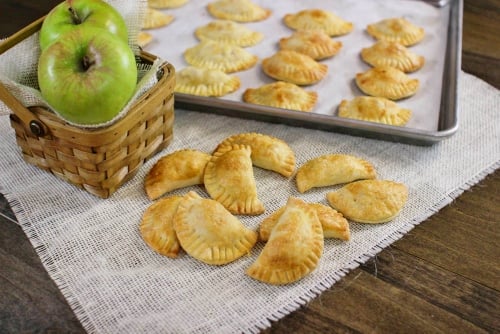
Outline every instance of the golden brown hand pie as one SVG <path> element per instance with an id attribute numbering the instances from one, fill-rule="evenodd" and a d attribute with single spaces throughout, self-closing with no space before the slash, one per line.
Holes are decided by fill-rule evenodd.
<path id="1" fill-rule="evenodd" d="M 142 29 L 153 29 L 165 26 L 169 24 L 174 20 L 174 16 L 166 14 L 158 10 L 151 8 L 147 7 L 146 10 L 145 16 L 143 20 Z"/>
<path id="2" fill-rule="evenodd" d="M 330 36 L 335 36 L 344 35 L 351 32 L 354 27 L 352 23 L 344 20 L 332 12 L 320 9 L 306 9 L 293 14 L 286 14 L 283 19 L 285 25 L 292 29 L 299 30 L 321 30 Z"/>
<path id="3" fill-rule="evenodd" d="M 313 91 L 307 91 L 300 87 L 292 83 L 282 81 L 278 81 L 269 84 L 265 84 L 259 87 L 246 89 L 243 94 L 243 100 L 248 103 L 263 105 L 280 108 L 308 112 L 312 111 L 318 99 L 318 94 Z"/>
<path id="4" fill-rule="evenodd" d="M 234 144 L 221 147 L 214 152 L 205 170 L 204 181 L 205 187 L 210 196 L 215 200 L 218 201 L 233 214 L 241 214 L 256 215 L 264 212 L 264 205 L 258 198 L 251 157 L 251 146 Z"/>
<path id="5" fill-rule="evenodd" d="M 290 50 L 305 54 L 316 60 L 320 60 L 332 57 L 338 53 L 342 46 L 342 42 L 333 39 L 322 30 L 300 30 L 295 32 L 289 37 L 280 38 L 279 45 L 281 50 Z"/>
<path id="6" fill-rule="evenodd" d="M 343 240 L 350 240 L 350 231 L 348 221 L 344 218 L 342 214 L 330 207 L 319 203 L 308 203 L 314 209 L 322 226 L 323 232 L 325 238 L 335 238 Z M 262 241 L 267 241 L 273 229 L 286 207 L 283 206 L 265 218 L 261 223 L 259 227 L 259 239 Z"/>
<path id="7" fill-rule="evenodd" d="M 329 67 L 325 64 L 319 63 L 309 56 L 290 50 L 281 50 L 270 57 L 263 59 L 262 64 L 262 68 L 265 73 L 272 78 L 282 81 L 293 83 L 297 85 L 308 85 L 316 83 L 323 79 L 326 75 Z"/>
<path id="8" fill-rule="evenodd" d="M 378 97 L 384 97 L 393 100 L 397 100 L 412 96 L 416 93 L 419 88 L 419 79 L 413 79 L 403 72 L 397 69 L 390 67 L 374 67 L 362 73 L 357 73 L 355 79 L 357 85 L 365 94 Z"/>
<path id="9" fill-rule="evenodd" d="M 184 53 L 184 57 L 187 62 L 193 66 L 219 70 L 227 73 L 240 71 L 248 69 L 254 66 L 258 62 L 258 57 L 250 53 L 244 49 L 236 45 L 231 45 L 210 40 L 206 40 L 193 47 L 187 49 Z"/>
<path id="10" fill-rule="evenodd" d="M 140 225 L 140 232 L 143 239 L 148 246 L 160 254 L 173 258 L 177 257 L 180 249 L 180 245 L 175 232 L 173 224 L 173 217 L 182 198 L 182 196 L 171 196 L 160 199 L 149 206 L 144 213 Z"/>
<path id="11" fill-rule="evenodd" d="M 350 100 L 342 100 L 339 106 L 339 111 L 338 115 L 342 117 L 362 120 L 365 121 L 381 123 L 390 125 L 401 126 L 405 125 L 409 120 L 411 116 L 411 110 L 399 107 L 395 102 L 381 97 L 359 96 Z"/>
<path id="12" fill-rule="evenodd" d="M 401 44 L 405 46 L 411 46 L 421 41 L 425 35 L 424 29 L 415 25 L 406 19 L 401 17 L 402 18 L 388 18 L 367 26 L 367 32 L 373 37 L 378 40 L 383 40 L 399 42 Z"/>
<path id="13" fill-rule="evenodd" d="M 169 8 L 175 8 L 180 7 L 184 5 L 189 1 L 187 0 L 148 0 L 148 5 L 149 7 L 162 9 Z"/>
<path id="14" fill-rule="evenodd" d="M 192 190 L 180 201 L 174 219 L 174 227 L 179 241 L 183 249 L 191 256 L 205 263 L 213 265 L 222 265 L 233 261 L 250 252 L 257 240 L 257 232 L 251 230 L 247 228 L 218 202 L 211 199 L 202 198 Z"/>
<path id="15" fill-rule="evenodd" d="M 397 42 L 382 40 L 380 40 L 370 47 L 361 49 L 361 58 L 367 63 L 375 67 L 393 67 L 406 73 L 418 70 L 425 64 L 425 57 L 417 55 L 410 51 L 404 46 Z"/>
<path id="16" fill-rule="evenodd" d="M 253 165 L 258 167 L 276 172 L 289 178 L 295 170 L 295 154 L 288 144 L 282 140 L 272 136 L 259 133 L 249 132 L 251 133 L 242 133 L 231 136 L 222 141 L 215 150 L 216 151 L 228 146 L 239 145 L 243 145 L 250 146 L 251 150 L 251 158 Z"/>
<path id="17" fill-rule="evenodd" d="M 365 160 L 351 155 L 343 154 L 327 154 L 312 159 L 303 164 L 297 171 L 296 176 L 296 182 L 298 190 L 302 193 L 315 187 L 322 187 L 335 185 L 354 181 L 360 179 L 372 179 L 376 177 L 375 169 L 372 164 Z"/>
<path id="18" fill-rule="evenodd" d="M 193 66 L 189 66 L 176 73 L 176 79 L 175 92 L 201 96 L 210 96 L 219 97 L 234 92 L 240 87 L 241 83 L 240 79 L 238 77 L 229 75 L 222 71 L 204 68 L 198 68 Z"/>
<path id="19" fill-rule="evenodd" d="M 137 38 L 137 42 L 140 47 L 143 48 L 150 44 L 153 39 L 153 36 L 149 32 L 141 31 L 138 34 Z"/>
<path id="20" fill-rule="evenodd" d="M 159 159 L 149 171 L 145 178 L 144 185 L 145 190 L 148 197 L 153 200 L 158 198 L 169 191 L 185 187 L 199 184 L 203 184 L 203 180 L 205 167 L 210 159 L 211 155 L 197 150 L 183 149 L 169 154 Z"/>
<path id="21" fill-rule="evenodd" d="M 242 47 L 247 47 L 255 45 L 263 39 L 264 35 L 261 33 L 250 29 L 244 25 L 230 20 L 215 20 L 205 25 L 200 27 L 195 30 L 195 36 L 201 41 L 206 39 L 228 44 L 236 45 Z"/>
<path id="22" fill-rule="evenodd" d="M 306 203 L 300 199 L 291 197 L 287 202 L 284 212 L 282 213 L 272 231 L 266 244 L 256 260 L 246 271 L 247 275 L 255 279 L 266 283 L 278 285 L 287 284 L 299 280 L 314 270 L 317 266 L 323 251 L 324 239 L 321 224 L 314 209 Z"/>
<path id="23" fill-rule="evenodd" d="M 249 0 L 219 0 L 211 2 L 207 5 L 207 9 L 210 14 L 216 18 L 230 20 L 238 22 L 248 22 L 261 21 L 267 18 L 272 14 L 271 10 L 263 8 Z"/>
<path id="24" fill-rule="evenodd" d="M 407 200 L 408 196 L 408 189 L 404 184 L 386 180 L 362 180 L 350 183 L 338 190 L 327 193 L 326 197 L 330 205 L 335 209 L 342 213 L 346 218 L 359 223 L 370 223 L 374 224 L 387 222 L 394 219 L 400 212 Z"/>

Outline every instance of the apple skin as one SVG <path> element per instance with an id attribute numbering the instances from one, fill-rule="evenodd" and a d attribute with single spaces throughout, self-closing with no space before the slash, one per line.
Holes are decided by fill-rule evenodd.
<path id="1" fill-rule="evenodd" d="M 133 95 L 137 84 L 137 68 L 134 54 L 128 45 L 103 29 L 84 27 L 67 33 L 43 50 L 40 56 L 38 66 L 38 83 L 43 97 L 56 112 L 63 118 L 73 124 L 86 125 L 102 124 L 114 118 L 123 108 Z"/>
<path id="2" fill-rule="evenodd" d="M 125 42 L 128 43 L 128 29 L 123 17 L 113 6 L 101 0 L 65 0 L 53 8 L 44 19 L 40 32 L 39 40 L 41 49 L 44 49 L 62 35 L 77 28 L 90 26 L 105 29 L 116 35 Z M 71 13 L 72 9 L 76 17 Z"/>

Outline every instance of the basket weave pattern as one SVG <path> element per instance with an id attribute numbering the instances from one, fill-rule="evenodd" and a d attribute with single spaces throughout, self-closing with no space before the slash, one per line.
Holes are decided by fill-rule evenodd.
<path id="1" fill-rule="evenodd" d="M 16 135 L 16 141 L 22 152 L 24 160 L 63 179 L 101 198 L 108 198 L 124 183 L 132 178 L 146 161 L 169 144 L 173 137 L 175 71 L 171 64 L 165 63 L 158 74 L 159 81 L 136 101 L 125 116 L 109 127 L 94 129 L 85 129 L 68 124 L 52 112 L 40 107 L 27 108 L 10 103 L 11 114 L 10 121 Z M 45 131 L 40 135 L 35 134 L 22 118 L 26 119 L 26 114 L 32 116 L 42 124 Z M 152 63 L 157 57 L 142 51 L 139 60 L 145 63 Z M 13 95 L 4 96 L 0 94 L 0 98 L 8 105 L 7 101 L 13 99 Z"/>

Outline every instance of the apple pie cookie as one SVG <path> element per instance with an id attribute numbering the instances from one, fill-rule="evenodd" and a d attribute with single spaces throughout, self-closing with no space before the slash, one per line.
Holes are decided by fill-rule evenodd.
<path id="1" fill-rule="evenodd" d="M 317 102 L 318 94 L 313 91 L 307 91 L 293 83 L 281 81 L 277 81 L 269 84 L 265 84 L 257 88 L 247 88 L 243 94 L 243 100 L 248 103 L 263 105 L 280 108 L 308 112 L 312 111 Z"/>
<path id="2" fill-rule="evenodd" d="M 388 18 L 372 24 L 367 25 L 367 33 L 378 40 L 383 40 L 399 42 L 401 44 L 405 46 L 410 46 L 419 43 L 424 38 L 425 34 L 424 29 L 415 25 L 406 19 L 401 17 L 402 18 Z"/>
<path id="3" fill-rule="evenodd" d="M 341 213 L 338 212 L 331 207 L 318 203 L 308 203 L 315 210 L 322 227 L 324 236 L 326 238 L 334 238 L 348 241 L 350 238 L 350 230 L 348 222 Z M 265 218 L 261 223 L 259 227 L 259 239 L 262 241 L 267 241 L 274 227 L 285 210 L 286 206 L 283 206 Z"/>
<path id="4" fill-rule="evenodd" d="M 375 169 L 372 164 L 365 160 L 348 154 L 327 154 L 309 160 L 298 169 L 296 175 L 296 182 L 298 190 L 301 194 L 315 187 L 323 187 L 346 183 L 361 179 L 372 179 L 376 177 Z"/>
<path id="5" fill-rule="evenodd" d="M 243 145 L 233 144 L 235 145 L 226 145 L 219 148 L 214 152 L 206 167 L 204 178 L 205 187 L 211 198 L 219 202 L 233 214 L 240 214 L 257 215 L 264 212 L 264 205 L 258 198 L 251 157 L 251 146 Z"/>
<path id="6" fill-rule="evenodd" d="M 180 245 L 175 232 L 173 222 L 173 217 L 182 198 L 182 196 L 171 196 L 160 199 L 149 206 L 144 213 L 140 225 L 140 233 L 143 239 L 148 246 L 155 251 L 160 254 L 173 258 L 177 257 L 180 249 Z"/>
<path id="7" fill-rule="evenodd" d="M 419 87 L 419 80 L 410 78 L 407 74 L 393 67 L 374 67 L 362 73 L 357 73 L 355 79 L 357 85 L 365 94 L 378 97 L 384 97 L 393 100 L 397 100 L 412 96 L 416 93 Z"/>
<path id="8" fill-rule="evenodd" d="M 381 97 L 359 96 L 349 100 L 342 100 L 339 106 L 338 116 L 348 118 L 397 126 L 404 126 L 409 120 L 412 114 L 411 110 L 399 107 L 394 101 Z"/>
<path id="9" fill-rule="evenodd" d="M 147 7 L 145 15 L 143 19 L 142 29 L 152 29 L 159 28 L 165 26 L 169 24 L 174 20 L 174 16 L 167 14 L 155 9 Z"/>
<path id="10" fill-rule="evenodd" d="M 147 0 L 148 6 L 154 8 L 162 9 L 171 8 L 176 8 L 180 7 L 184 5 L 189 1 L 187 0 Z"/>
<path id="11" fill-rule="evenodd" d="M 313 30 L 300 30 L 293 33 L 291 36 L 282 38 L 279 41 L 280 50 L 290 50 L 305 54 L 316 60 L 320 60 L 332 57 L 338 53 L 342 46 L 342 42 L 334 40 L 324 32 L 320 30 L 315 31 Z"/>
<path id="12" fill-rule="evenodd" d="M 206 166 L 212 155 L 197 150 L 189 149 L 182 149 L 169 154 L 159 159 L 148 172 L 145 178 L 144 185 L 145 190 L 148 197 L 153 200 L 158 198 L 167 192 L 193 185 L 203 184 L 204 172 Z"/>
<path id="13" fill-rule="evenodd" d="M 231 136 L 221 142 L 216 149 L 216 151 L 228 146 L 239 145 L 243 145 L 250 146 L 251 150 L 251 158 L 253 165 L 258 167 L 276 172 L 289 178 L 295 170 L 295 154 L 288 144 L 284 141 L 275 137 L 259 133 L 250 132 L 252 133 L 242 133 Z"/>
<path id="14" fill-rule="evenodd" d="M 270 57 L 263 59 L 262 64 L 262 68 L 265 73 L 272 78 L 282 81 L 293 83 L 297 85 L 308 85 L 316 83 L 323 79 L 326 75 L 328 71 L 328 65 L 320 63 L 308 56 L 291 50 L 281 50 Z"/>
<path id="15" fill-rule="evenodd" d="M 230 20 L 238 22 L 252 22 L 265 20 L 272 14 L 271 10 L 262 7 L 249 0 L 217 0 L 209 3 L 207 6 L 208 11 L 214 18 Z"/>
<path id="16" fill-rule="evenodd" d="M 193 47 L 187 49 L 184 53 L 184 57 L 187 62 L 193 66 L 219 70 L 228 73 L 246 70 L 254 66 L 258 62 L 258 57 L 250 53 L 244 49 L 236 45 L 231 45 L 210 40 L 206 40 Z"/>
<path id="17" fill-rule="evenodd" d="M 222 71 L 218 70 L 189 66 L 176 73 L 176 77 L 175 92 L 201 96 L 211 96 L 218 97 L 226 95 L 235 91 L 240 87 L 241 83 L 240 79 L 238 77 L 229 75 Z"/>
<path id="18" fill-rule="evenodd" d="M 310 273 L 317 267 L 323 251 L 324 239 L 321 224 L 314 209 L 303 201 L 297 198 L 292 197 L 288 200 L 283 212 L 274 226 L 267 242 L 255 262 L 246 270 L 246 274 L 255 279 L 269 284 L 280 285 L 291 283 L 299 280 Z"/>
<path id="19" fill-rule="evenodd" d="M 144 31 L 140 31 L 137 36 L 137 43 L 139 47 L 143 48 L 150 44 L 152 42 L 153 38 L 152 34 L 151 34 L 148 32 Z"/>
<path id="20" fill-rule="evenodd" d="M 425 58 L 410 51 L 404 46 L 398 42 L 382 40 L 380 40 L 370 47 L 361 49 L 361 58 L 367 63 L 375 67 L 393 67 L 407 73 L 419 70 L 425 64 Z"/>
<path id="21" fill-rule="evenodd" d="M 211 40 L 223 43 L 236 45 L 242 47 L 247 47 L 255 45 L 263 39 L 264 35 L 257 31 L 252 30 L 242 24 L 229 20 L 215 20 L 195 29 L 195 35 L 200 41 L 207 40 Z"/>
<path id="22" fill-rule="evenodd" d="M 348 34 L 353 30 L 353 23 L 345 20 L 333 13 L 322 9 L 305 9 L 293 14 L 286 14 L 283 19 L 285 25 L 294 30 L 321 30 L 330 36 L 336 36 Z"/>
<path id="23" fill-rule="evenodd" d="M 404 184 L 386 180 L 362 180 L 349 183 L 338 190 L 327 193 L 326 197 L 330 205 L 335 209 L 342 213 L 346 218 L 359 223 L 371 223 L 371 224 L 384 223 L 393 220 L 400 212 L 407 200 L 408 196 L 408 189 Z"/>
<path id="24" fill-rule="evenodd" d="M 221 265 L 229 263 L 249 253 L 255 244 L 258 238 L 257 232 L 247 228 L 218 202 L 214 200 L 200 197 L 197 193 L 190 191 L 183 198 L 180 202 L 173 220 L 176 234 L 179 241 L 183 249 L 191 256 L 198 260 L 211 265 Z"/>

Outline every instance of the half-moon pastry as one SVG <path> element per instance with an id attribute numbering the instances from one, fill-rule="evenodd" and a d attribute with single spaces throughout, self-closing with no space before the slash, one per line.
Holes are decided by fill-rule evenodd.
<path id="1" fill-rule="evenodd" d="M 149 247 L 160 254 L 173 258 L 177 257 L 180 249 L 180 245 L 175 232 L 173 224 L 173 217 L 182 198 L 182 196 L 171 196 L 160 199 L 149 206 L 143 214 L 140 225 L 140 232 L 143 239 Z"/>
<path id="2" fill-rule="evenodd" d="M 362 180 L 349 183 L 338 190 L 327 193 L 326 197 L 330 205 L 335 209 L 342 213 L 346 218 L 359 223 L 371 223 L 371 224 L 384 223 L 393 220 L 400 212 L 407 200 L 408 196 L 408 189 L 404 184 L 386 180 Z"/>
<path id="3" fill-rule="evenodd" d="M 282 81 L 293 83 L 297 85 L 308 85 L 316 83 L 323 79 L 326 76 L 328 69 L 327 65 L 316 61 L 312 58 L 306 55 L 290 50 L 281 50 L 270 57 L 263 59 L 262 64 L 262 68 L 265 73 L 272 78 Z"/>
<path id="4" fill-rule="evenodd" d="M 191 256 L 205 263 L 213 265 L 222 265 L 233 261 L 244 255 L 248 254 L 257 241 L 257 232 L 247 228 L 218 202 L 212 199 L 202 198 L 192 190 L 180 201 L 174 219 L 174 227 L 179 241 L 183 249 Z"/>
<path id="5" fill-rule="evenodd" d="M 240 71 L 248 69 L 254 66 L 258 62 L 258 57 L 250 53 L 244 49 L 238 46 L 209 40 L 201 41 L 198 45 L 187 49 L 184 53 L 184 57 L 187 62 L 193 66 L 219 70 L 227 73 Z"/>
<path id="6" fill-rule="evenodd" d="M 243 94 L 243 100 L 248 103 L 256 104 L 292 110 L 308 112 L 312 111 L 318 100 L 318 94 L 314 91 L 307 91 L 293 83 L 281 81 L 271 83 L 255 88 L 247 88 Z"/>
<path id="7" fill-rule="evenodd" d="M 402 17 L 400 18 L 391 18 L 385 19 L 367 26 L 367 33 L 378 40 L 383 40 L 399 42 L 401 44 L 405 46 L 410 46 L 418 43 L 424 38 L 425 34 L 424 29 L 415 25 L 406 19 Z"/>
<path id="8" fill-rule="evenodd" d="M 177 72 L 176 77 L 175 92 L 201 96 L 211 96 L 218 97 L 226 95 L 235 91 L 240 87 L 241 83 L 240 79 L 237 76 L 231 75 L 219 70 L 204 68 L 200 68 L 192 66 L 188 66 Z"/>
<path id="9" fill-rule="evenodd" d="M 222 141 L 218 146 L 215 151 L 217 151 L 224 147 L 236 145 L 243 145 L 250 146 L 251 150 L 251 158 L 253 165 L 258 167 L 276 172 L 289 178 L 295 170 L 295 156 L 294 152 L 286 142 L 282 140 L 272 136 L 259 133 L 249 132 L 251 133 L 242 133 L 231 136 Z"/>
<path id="10" fill-rule="evenodd" d="M 246 274 L 255 279 L 269 284 L 280 285 L 291 283 L 299 280 L 314 270 L 317 266 L 323 251 L 324 239 L 321 224 L 314 209 L 306 203 L 300 199 L 291 197 L 287 202 L 284 212 L 282 213 L 272 231 L 267 242 L 255 262 L 246 270 Z"/>
<path id="11" fill-rule="evenodd" d="M 145 178 L 144 185 L 145 190 L 148 197 L 153 200 L 158 198 L 168 192 L 185 187 L 199 184 L 203 184 L 203 180 L 205 167 L 210 159 L 211 155 L 197 150 L 187 149 L 182 149 L 169 154 L 159 159 L 148 172 Z"/>
<path id="12" fill-rule="evenodd" d="M 205 25 L 200 27 L 195 30 L 195 36 L 200 40 L 205 40 L 207 39 L 229 44 L 233 44 L 242 47 L 247 47 L 255 45 L 263 39 L 264 35 L 261 33 L 250 29 L 244 25 L 230 20 L 214 20 Z"/>
<path id="13" fill-rule="evenodd" d="M 148 7 L 147 6 L 145 15 L 143 20 L 142 29 L 153 29 L 165 26 L 169 24 L 174 20 L 174 16 L 167 14 L 155 9 Z"/>
<path id="14" fill-rule="evenodd" d="M 338 116 L 342 117 L 362 120 L 365 121 L 374 122 L 397 126 L 403 126 L 408 122 L 412 114 L 411 110 L 399 107 L 395 102 L 385 98 L 380 97 L 358 96 L 350 100 L 342 100 L 339 106 Z"/>
<path id="15" fill-rule="evenodd" d="M 153 39 L 153 35 L 148 32 L 144 31 L 140 31 L 137 36 L 137 44 L 142 48 L 146 47 L 149 43 L 150 44 Z"/>
<path id="16" fill-rule="evenodd" d="M 210 14 L 216 18 L 230 20 L 238 22 L 248 22 L 261 21 L 267 18 L 272 14 L 271 10 L 263 8 L 249 0 L 216 0 L 218 1 L 211 2 L 207 5 L 207 9 Z"/>
<path id="17" fill-rule="evenodd" d="M 393 67 L 407 73 L 416 71 L 422 67 L 425 62 L 425 57 L 417 55 L 409 50 L 400 43 L 392 41 L 380 40 L 370 47 L 361 49 L 361 58 L 367 63 L 375 67 Z"/>
<path id="18" fill-rule="evenodd" d="M 234 144 L 221 147 L 214 152 L 206 167 L 204 178 L 205 189 L 214 200 L 218 201 L 233 214 L 241 214 L 256 215 L 264 212 L 264 205 L 258 198 L 251 157 L 251 146 L 243 145 Z"/>
<path id="19" fill-rule="evenodd" d="M 184 5 L 189 1 L 187 0 L 148 0 L 147 2 L 149 7 L 154 8 L 162 9 L 171 8 L 176 8 L 180 7 Z"/>
<path id="20" fill-rule="evenodd" d="M 298 168 L 296 175 L 296 182 L 298 191 L 302 193 L 313 188 L 329 186 L 350 182 L 361 179 L 372 179 L 376 177 L 375 169 L 372 164 L 365 160 L 348 154 L 325 154 L 307 161 L 302 166 Z"/>
<path id="21" fill-rule="evenodd" d="M 419 79 L 413 79 L 403 72 L 393 67 L 374 67 L 362 73 L 357 73 L 355 79 L 357 85 L 365 94 L 378 97 L 384 97 L 393 100 L 397 100 L 412 96 L 416 93 L 419 88 Z"/>
<path id="22" fill-rule="evenodd" d="M 290 50 L 305 54 L 316 60 L 320 60 L 332 57 L 338 53 L 342 46 L 342 42 L 333 39 L 322 30 L 300 30 L 294 32 L 291 36 L 282 38 L 280 39 L 279 44 L 281 50 Z"/>
<path id="23" fill-rule="evenodd" d="M 348 22 L 331 12 L 320 9 L 305 9 L 293 14 L 286 14 L 283 19 L 285 25 L 292 29 L 299 30 L 321 30 L 330 36 L 336 36 L 348 34 L 353 30 L 353 26 L 352 22 Z"/>

